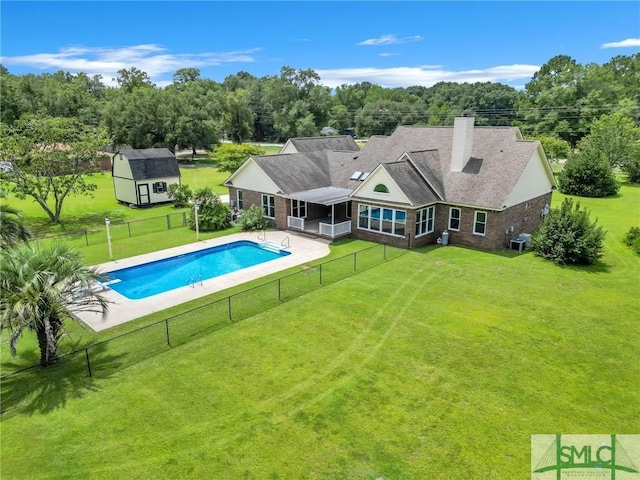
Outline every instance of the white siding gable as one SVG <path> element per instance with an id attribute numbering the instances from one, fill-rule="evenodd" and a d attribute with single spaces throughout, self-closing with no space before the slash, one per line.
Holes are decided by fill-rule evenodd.
<path id="1" fill-rule="evenodd" d="M 514 188 L 506 199 L 506 206 L 509 207 L 530 200 L 551 191 L 555 184 L 548 162 L 540 148 L 538 148 L 531 157 L 523 171 Z"/>
<path id="2" fill-rule="evenodd" d="M 251 157 L 224 183 L 229 184 L 238 189 L 256 191 L 264 193 L 275 194 L 281 193 L 279 188 L 264 171 L 257 164 Z"/>
<path id="3" fill-rule="evenodd" d="M 283 154 L 298 153 L 298 151 L 289 139 L 287 141 L 283 146 L 280 151 L 279 154 Z"/>
<path id="4" fill-rule="evenodd" d="M 125 178 L 133 180 L 133 176 L 129 162 L 126 156 L 119 154 L 115 154 L 113 160 L 113 176 L 118 177 Z"/>
<path id="5" fill-rule="evenodd" d="M 352 196 L 360 198 L 370 199 L 377 202 L 388 202 L 409 204 L 411 203 L 397 183 L 393 180 L 385 169 L 383 165 L 379 165 L 366 179 L 362 184 L 355 189 Z M 385 185 L 389 191 L 388 193 L 375 192 L 375 187 L 380 184 Z"/>

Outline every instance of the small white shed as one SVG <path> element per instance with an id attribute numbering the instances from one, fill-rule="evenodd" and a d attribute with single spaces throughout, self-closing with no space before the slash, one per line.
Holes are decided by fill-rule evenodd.
<path id="1" fill-rule="evenodd" d="M 112 160 L 112 175 L 116 200 L 131 206 L 148 206 L 171 201 L 167 195 L 168 186 L 175 183 L 181 184 L 181 176 L 177 159 L 171 151 L 165 148 L 151 148 L 149 149 L 123 149 L 114 154 Z"/>

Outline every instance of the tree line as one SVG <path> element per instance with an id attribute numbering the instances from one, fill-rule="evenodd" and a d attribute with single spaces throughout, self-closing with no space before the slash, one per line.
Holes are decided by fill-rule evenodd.
<path id="1" fill-rule="evenodd" d="M 281 142 L 295 136 L 317 136 L 325 125 L 363 137 L 391 134 L 398 125 L 417 124 L 437 126 L 451 125 L 456 115 L 474 115 L 479 126 L 519 126 L 526 136 L 555 138 L 574 146 L 589 132 L 594 121 L 606 114 L 620 112 L 638 124 L 640 120 L 640 53 L 629 56 L 616 56 L 606 63 L 581 65 L 567 55 L 555 56 L 542 66 L 521 91 L 500 83 L 465 83 L 441 82 L 431 87 L 386 88 L 367 82 L 339 86 L 333 90 L 321 84 L 321 79 L 314 70 L 282 67 L 279 74 L 258 78 L 245 71 L 230 75 L 221 83 L 202 77 L 198 68 L 187 68 L 176 71 L 170 84 L 162 88 L 156 86 L 145 72 L 134 67 L 119 70 L 115 88 L 105 85 L 102 77 L 59 71 L 55 73 L 14 75 L 0 65 L 0 121 L 9 126 L 29 116 L 72 118 L 85 125 L 104 128 L 113 146 L 129 145 L 135 148 L 166 147 L 172 149 L 210 149 L 224 138 L 240 143 L 247 141 L 268 141 Z"/>

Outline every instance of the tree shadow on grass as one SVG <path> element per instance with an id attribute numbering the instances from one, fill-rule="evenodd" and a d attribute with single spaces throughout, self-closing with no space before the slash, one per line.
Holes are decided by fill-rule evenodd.
<path id="1" fill-rule="evenodd" d="M 82 398 L 88 392 L 94 392 L 100 390 L 102 381 L 118 369 L 126 353 L 115 355 L 107 353 L 106 344 L 93 346 L 90 350 L 90 365 L 86 360 L 85 350 L 80 350 L 61 357 L 59 363 L 48 367 L 37 366 L 11 374 L 1 380 L 0 389 L 0 415 L 5 419 L 14 415 L 25 414 L 30 416 L 36 413 L 48 413 L 64 407 L 69 399 Z M 89 375 L 89 367 L 92 371 L 100 371 L 99 379 Z"/>

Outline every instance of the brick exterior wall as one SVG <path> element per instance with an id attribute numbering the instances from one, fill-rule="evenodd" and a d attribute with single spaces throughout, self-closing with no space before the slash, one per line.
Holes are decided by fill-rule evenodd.
<path id="1" fill-rule="evenodd" d="M 416 210 L 407 209 L 406 232 L 404 236 L 395 236 L 358 228 L 358 201 L 353 201 L 351 206 L 352 230 L 351 236 L 365 240 L 406 248 L 414 248 L 436 243 L 446 229 L 449 234 L 448 241 L 449 245 L 459 245 L 493 251 L 509 247 L 509 241 L 522 233 L 531 233 L 539 227 L 542 221 L 541 211 L 545 205 L 551 205 L 551 192 L 501 211 L 486 210 L 442 204 L 435 204 L 435 216 L 434 233 L 415 237 Z M 275 222 L 271 220 L 271 226 L 282 229 L 287 229 L 287 217 L 291 212 L 290 199 L 275 196 Z M 448 226 L 450 206 L 461 208 L 460 231 L 449 230 Z M 475 214 L 476 210 L 487 213 L 484 236 L 473 234 Z M 244 209 L 253 204 L 262 205 L 260 192 L 243 190 Z M 307 216 L 311 219 L 325 216 L 326 209 L 323 205 L 307 204 Z M 230 200 L 235 200 L 237 188 L 229 187 Z M 375 205 L 372 201 L 368 205 Z"/>

